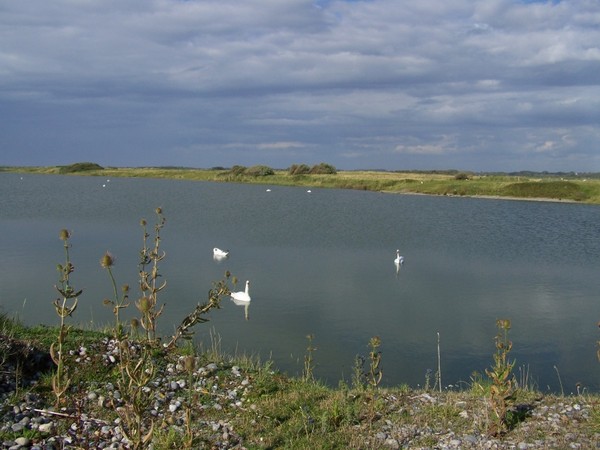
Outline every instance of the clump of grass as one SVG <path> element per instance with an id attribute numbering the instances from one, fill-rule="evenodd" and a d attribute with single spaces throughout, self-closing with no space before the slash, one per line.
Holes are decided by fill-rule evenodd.
<path id="1" fill-rule="evenodd" d="M 531 181 L 515 183 L 507 185 L 502 191 L 504 195 L 528 198 L 541 198 L 566 199 L 578 201 L 582 201 L 587 200 L 588 196 L 580 184 L 575 183 L 571 181 L 553 181 L 545 181 L 535 182 Z"/>

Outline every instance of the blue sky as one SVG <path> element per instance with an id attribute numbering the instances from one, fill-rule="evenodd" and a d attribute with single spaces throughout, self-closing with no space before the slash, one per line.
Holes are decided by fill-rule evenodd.
<path id="1" fill-rule="evenodd" d="M 0 165 L 59 165 L 88 160 L 107 166 L 176 166 L 203 167 L 264 164 L 281 169 L 296 163 L 314 164 L 325 161 L 341 169 L 452 169 L 482 171 L 600 171 L 600 2 L 594 0 L 539 2 L 504 0 L 372 0 L 368 1 L 262 0 L 80 0 L 0 0 Z"/>

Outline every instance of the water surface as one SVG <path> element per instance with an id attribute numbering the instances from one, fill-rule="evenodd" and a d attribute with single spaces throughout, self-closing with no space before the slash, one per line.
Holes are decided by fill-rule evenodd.
<path id="1" fill-rule="evenodd" d="M 277 367 L 293 374 L 301 373 L 309 334 L 314 336 L 316 376 L 334 385 L 341 379 L 350 380 L 356 355 L 367 355 L 369 338 L 376 335 L 382 338 L 382 366 L 385 385 L 423 385 L 427 369 L 437 370 L 437 338 L 440 334 L 443 385 L 459 385 L 492 364 L 496 319 L 509 318 L 518 371 L 526 371 L 540 390 L 560 391 L 559 375 L 566 392 L 574 391 L 576 382 L 597 392 L 600 379 L 600 364 L 596 358 L 600 312 L 600 208 L 594 205 L 382 194 L 370 192 L 281 187 L 164 180 L 0 174 L 0 240 L 1 306 L 30 324 L 57 324 L 51 302 L 56 298 L 56 264 L 65 260 L 58 230 L 66 228 L 72 231 L 71 256 L 77 271 L 71 276 L 76 287 L 84 289 L 75 318 L 79 323 L 99 325 L 112 323 L 111 311 L 102 305 L 102 299 L 113 295 L 109 278 L 98 262 L 107 249 L 118 259 L 114 271 L 118 284 L 131 284 L 134 297 L 137 278 L 137 260 L 142 241 L 141 217 L 153 225 L 155 207 L 161 206 L 168 221 L 162 232 L 162 247 L 168 254 L 161 267 L 168 286 L 161 297 L 166 309 L 159 322 L 165 335 L 200 301 L 204 301 L 212 283 L 229 270 L 240 279 L 239 290 L 249 278 L 252 301 L 247 311 L 226 298 L 221 309 L 210 314 L 210 323 L 196 327 L 198 341 L 208 346 L 211 333 L 219 335 L 223 350 L 274 358 Z M 213 246 L 231 250 L 229 259 L 218 263 L 211 255 Z M 398 247 L 406 262 L 397 273 L 393 260 Z M 131 307 L 124 315 L 131 318 L 135 312 Z"/>

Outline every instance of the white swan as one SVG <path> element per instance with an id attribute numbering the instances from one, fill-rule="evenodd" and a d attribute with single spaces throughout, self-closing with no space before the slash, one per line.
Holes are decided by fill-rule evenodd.
<path id="1" fill-rule="evenodd" d="M 216 257 L 227 257 L 229 253 L 229 250 L 222 250 L 218 248 L 215 247 L 213 250 L 213 255 Z"/>
<path id="2" fill-rule="evenodd" d="M 402 265 L 404 261 L 404 257 L 400 255 L 399 250 L 398 248 L 396 252 L 396 257 L 394 261 L 395 264 L 398 265 Z"/>
<path id="3" fill-rule="evenodd" d="M 239 301 L 250 302 L 251 298 L 249 294 L 249 286 L 250 282 L 246 281 L 245 287 L 245 291 L 232 292 L 231 294 L 231 298 L 235 301 Z"/>

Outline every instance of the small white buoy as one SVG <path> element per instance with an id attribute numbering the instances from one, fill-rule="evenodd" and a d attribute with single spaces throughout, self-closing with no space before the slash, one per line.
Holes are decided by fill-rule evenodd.
<path id="1" fill-rule="evenodd" d="M 310 189 L 305 192 L 310 193 L 312 192 L 312 191 Z"/>
<path id="2" fill-rule="evenodd" d="M 271 189 L 266 189 L 266 192 L 271 192 Z"/>

